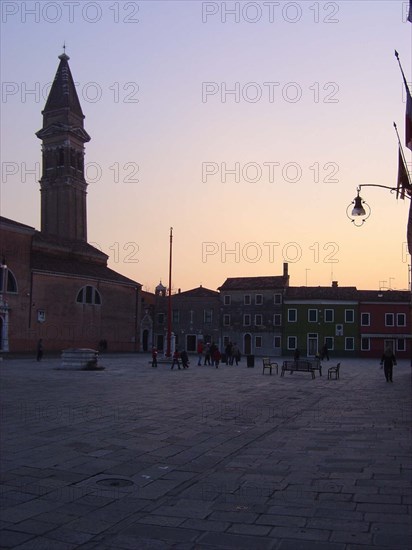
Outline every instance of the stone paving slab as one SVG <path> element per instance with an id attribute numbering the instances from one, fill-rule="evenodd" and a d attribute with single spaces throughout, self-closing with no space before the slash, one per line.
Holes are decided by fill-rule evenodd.
<path id="1" fill-rule="evenodd" d="M 172 370 L 166 363 L 153 370 L 146 355 L 103 355 L 104 371 L 59 371 L 59 359 L 6 359 L 0 362 L 1 384 L 1 502 L 0 548 L 55 550 L 173 549 L 178 550 L 238 549 L 293 550 L 409 550 L 412 538 L 411 510 L 412 506 L 411 363 L 400 361 L 394 372 L 394 384 L 387 383 L 377 360 L 342 359 L 341 379 L 336 381 L 322 377 L 262 375 L 261 361 L 256 357 L 255 368 L 191 366 L 188 370 Z"/>

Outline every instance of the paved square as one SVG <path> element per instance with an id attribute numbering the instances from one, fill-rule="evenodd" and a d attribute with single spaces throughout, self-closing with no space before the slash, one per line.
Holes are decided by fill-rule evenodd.
<path id="1" fill-rule="evenodd" d="M 172 370 L 164 364 L 152 369 L 147 355 L 102 355 L 102 372 L 59 370 L 60 359 L 47 357 L 39 363 L 32 359 L 5 359 L 0 363 L 2 408 L 1 485 L 1 548 L 56 550 L 212 549 L 341 550 L 394 549 L 409 550 L 411 543 L 411 492 L 412 470 L 411 420 L 411 366 L 401 360 L 394 371 L 394 384 L 387 383 L 377 360 L 342 359 L 341 380 L 327 380 L 326 370 L 338 361 L 324 362 L 323 376 L 312 379 L 309 373 L 262 375 L 262 360 L 256 357 L 255 368 L 246 368 L 245 359 L 238 366 L 198 367 L 193 357 L 189 370 Z"/>

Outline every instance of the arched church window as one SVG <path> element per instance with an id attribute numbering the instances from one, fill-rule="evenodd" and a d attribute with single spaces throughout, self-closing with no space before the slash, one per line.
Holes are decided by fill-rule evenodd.
<path id="1" fill-rule="evenodd" d="M 58 151 L 58 166 L 64 166 L 64 150 L 63 148 L 59 148 Z"/>
<path id="2" fill-rule="evenodd" d="M 11 270 L 2 265 L 0 271 L 0 290 L 9 293 L 17 293 L 17 282 L 15 277 Z M 6 276 L 6 285 L 4 280 Z"/>
<path id="3" fill-rule="evenodd" d="M 49 164 L 49 160 L 48 155 L 46 151 L 43 151 L 43 166 L 44 170 L 46 170 L 50 167 Z"/>
<path id="4" fill-rule="evenodd" d="M 71 148 L 70 151 L 70 163 L 71 167 L 76 168 L 76 154 L 75 150 Z"/>
<path id="5" fill-rule="evenodd" d="M 101 297 L 99 291 L 94 287 L 90 285 L 85 285 L 87 286 L 82 287 L 78 293 L 76 299 L 77 303 L 97 305 L 101 305 Z"/>
<path id="6" fill-rule="evenodd" d="M 84 166 L 84 159 L 83 154 L 82 152 L 78 152 L 77 155 L 77 168 L 79 171 L 83 171 Z"/>

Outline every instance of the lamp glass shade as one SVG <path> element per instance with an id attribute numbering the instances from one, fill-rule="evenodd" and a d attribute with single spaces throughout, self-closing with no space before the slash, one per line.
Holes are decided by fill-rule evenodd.
<path id="1" fill-rule="evenodd" d="M 366 216 L 366 212 L 362 204 L 362 198 L 358 195 L 354 200 L 354 207 L 351 214 L 353 216 Z"/>

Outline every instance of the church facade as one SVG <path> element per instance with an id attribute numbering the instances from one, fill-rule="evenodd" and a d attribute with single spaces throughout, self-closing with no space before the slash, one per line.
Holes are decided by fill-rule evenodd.
<path id="1" fill-rule="evenodd" d="M 16 221 L 0 217 L 0 350 L 4 352 L 33 351 L 41 337 L 45 351 L 58 351 L 70 347 L 90 347 L 96 349 L 100 345 L 111 351 L 140 351 L 140 329 L 141 285 L 107 267 L 108 256 L 87 243 L 87 184 L 84 174 L 84 144 L 91 140 L 84 128 L 84 118 L 68 62 L 69 57 L 63 52 L 43 113 L 43 127 L 35 134 L 42 142 L 42 175 L 40 180 L 41 200 L 41 231 Z"/>

